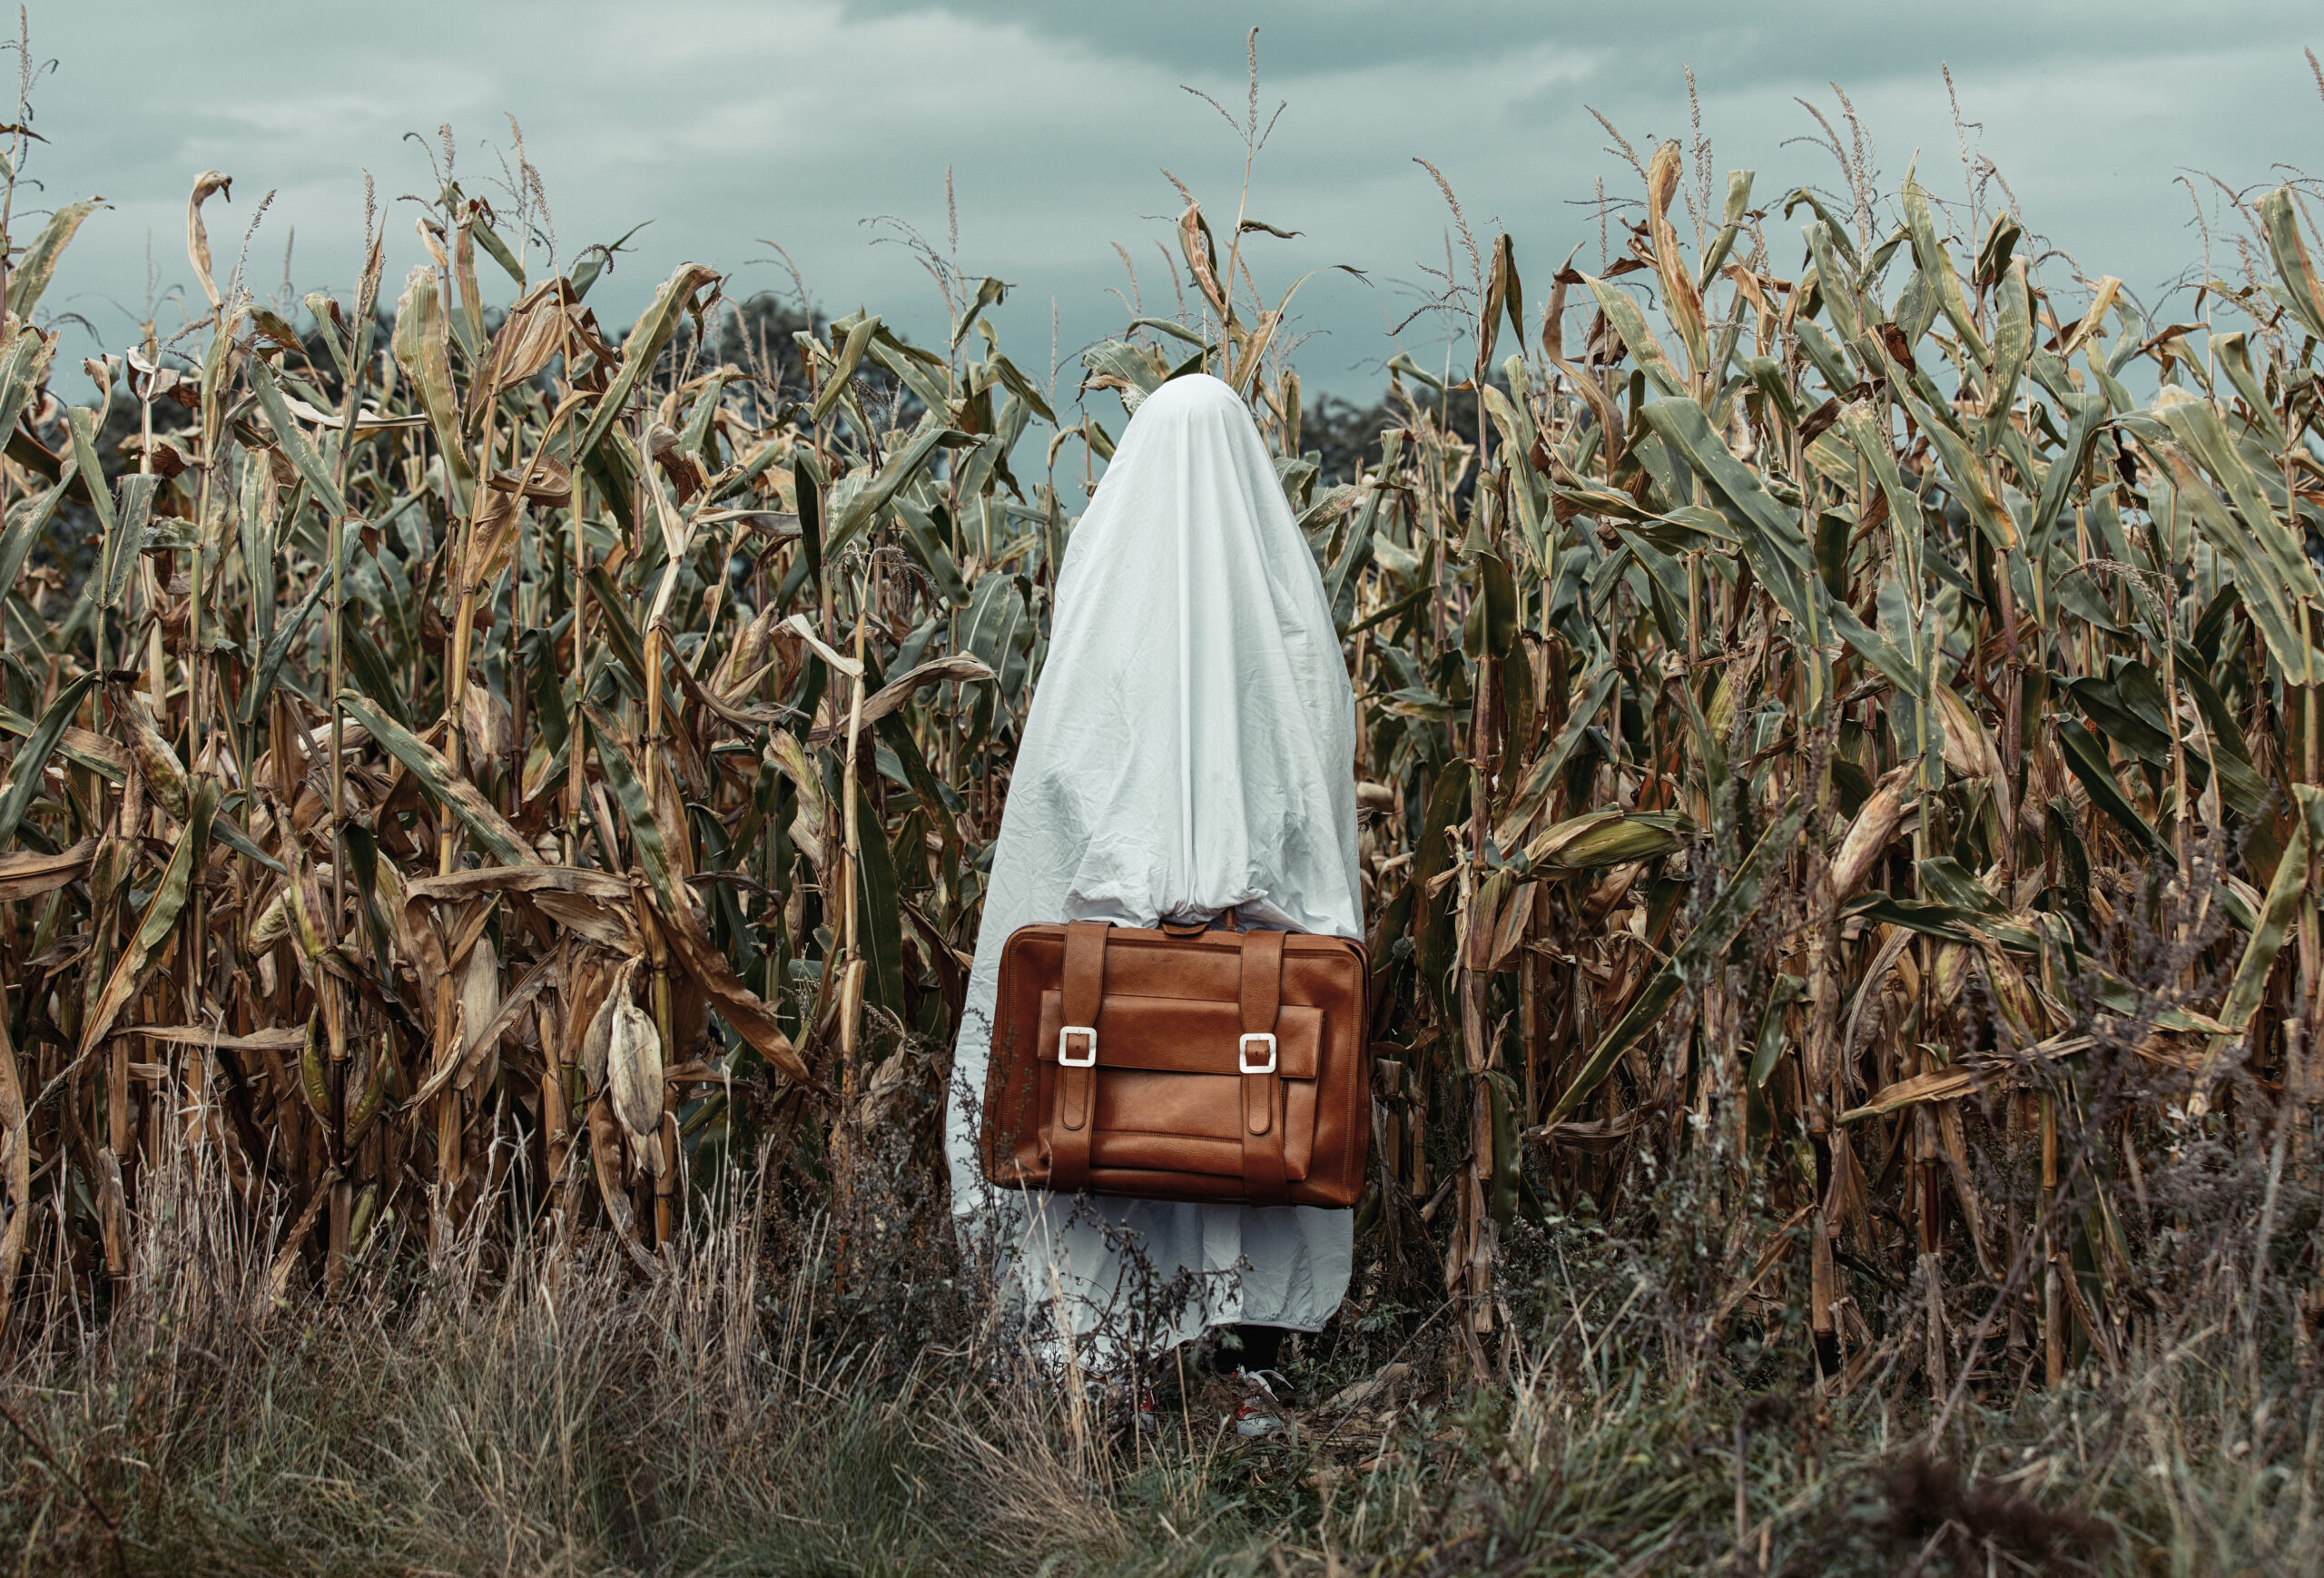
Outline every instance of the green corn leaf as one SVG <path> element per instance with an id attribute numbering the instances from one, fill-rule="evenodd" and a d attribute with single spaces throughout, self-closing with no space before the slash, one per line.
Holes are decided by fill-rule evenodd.
<path id="1" fill-rule="evenodd" d="M 87 408 L 71 406 L 64 410 L 72 453 L 79 477 L 86 481 L 87 496 L 108 551 L 117 540 L 117 515 L 112 492 L 103 483 L 104 472 L 96 448 L 99 415 Z M 124 587 L 129 569 L 133 565 L 136 549 L 133 545 L 125 548 L 127 557 L 117 572 Z M 101 555 L 100 585 L 107 580 L 107 567 Z M 101 599 L 102 606 L 114 606 Z"/>
<path id="2" fill-rule="evenodd" d="M 1413 867 L 1414 956 L 1424 987 L 1433 994 L 1444 991 L 1454 955 L 1453 899 L 1448 894 L 1430 894 L 1433 881 L 1460 859 L 1454 827 L 1470 804 L 1471 776 L 1464 765 L 1457 764 L 1438 774 L 1423 811 L 1421 837 L 1416 843 Z"/>
<path id="3" fill-rule="evenodd" d="M 485 252 L 497 263 L 521 291 L 527 285 L 525 272 L 515 253 L 489 222 L 479 215 L 469 226 L 470 234 Z"/>
<path id="4" fill-rule="evenodd" d="M 2298 213 L 2287 187 L 2278 187 L 2260 201 L 2260 212 L 2269 247 L 2291 311 L 2307 334 L 2324 342 L 2324 294 L 2299 230 Z"/>
<path id="5" fill-rule="evenodd" d="M 600 566 L 592 569 L 588 577 L 597 613 L 603 616 L 602 630 L 614 655 L 635 680 L 642 695 L 645 678 L 643 637 L 625 610 L 628 601 Z"/>
<path id="6" fill-rule="evenodd" d="M 576 301 L 585 299 L 596 281 L 612 268 L 614 259 L 620 251 L 632 250 L 625 244 L 652 221 L 644 221 L 633 226 L 612 243 L 596 243 L 585 249 L 569 271 L 568 277 Z"/>
<path id="7" fill-rule="evenodd" d="M 2169 474 L 2177 501 L 2185 507 L 2198 532 L 2234 570 L 2236 588 L 2243 605 L 2282 672 L 2298 682 L 2309 672 L 2309 643 L 2301 636 L 2301 616 L 2294 588 L 2300 581 L 2287 579 L 2275 556 L 2232 515 L 2177 444 L 2148 442 L 2145 446 Z M 2313 582 L 2312 571 L 2302 571 L 2300 578 Z"/>
<path id="8" fill-rule="evenodd" d="M 1585 275 L 1585 281 L 1609 321 L 1636 362 L 1659 392 L 1666 396 L 1683 396 L 1686 383 L 1647 326 L 1634 301 L 1613 282 Z"/>
<path id="9" fill-rule="evenodd" d="M 879 833 L 882 824 L 863 784 L 857 784 L 859 828 L 864 830 L 855 870 L 857 887 L 857 947 L 867 966 L 866 999 L 901 1013 L 905 1006 L 901 909 L 894 860 L 886 838 Z"/>
<path id="10" fill-rule="evenodd" d="M 189 814 L 128 947 L 123 951 L 83 1024 L 78 1050 L 84 1055 L 103 1040 L 122 1009 L 133 999 L 160 959 L 190 895 L 219 804 L 220 788 L 213 779 L 196 779 Z"/>
<path id="11" fill-rule="evenodd" d="M 2295 821 L 2290 838 L 2280 854 L 2255 928 L 2250 934 L 2216 1018 L 2233 1033 L 2243 1031 L 2264 995 L 2268 978 L 2296 922 L 2307 885 L 2309 842 L 2309 823 L 2314 814 L 2318 792 L 2312 785 L 2298 785 L 2305 814 Z"/>
<path id="12" fill-rule="evenodd" d="M 363 621 L 357 617 L 351 607 L 342 613 L 341 630 L 342 653 L 358 686 L 400 723 L 409 723 L 404 700 L 385 658 L 372 640 Z"/>
<path id="13" fill-rule="evenodd" d="M 966 622 L 963 641 L 967 651 L 983 662 L 1000 678 L 995 688 L 1000 700 L 1013 705 L 1023 684 L 1034 634 L 1030 613 L 1017 578 L 1003 575 L 988 575 L 979 580 Z"/>
<path id="14" fill-rule="evenodd" d="M 64 686 L 42 715 L 10 764 L 10 778 L 5 793 L 0 793 L 0 848 L 5 847 L 39 790 L 46 764 L 83 699 L 98 679 L 94 674 L 80 676 Z"/>
<path id="15" fill-rule="evenodd" d="M 2012 263 L 2000 287 L 2001 313 L 1993 346 L 1993 370 L 1987 383 L 1984 414 L 1989 420 L 2004 417 L 2009 410 L 2033 347 L 2033 314 L 2024 261 L 2019 259 Z"/>
<path id="16" fill-rule="evenodd" d="M 2120 825 L 2157 854 L 2168 853 L 2162 841 L 2123 794 L 2108 759 L 2106 746 L 2079 722 L 2069 719 L 2059 721 L 2055 732 L 2069 767 L 2083 783 L 2093 804 L 2102 809 Z"/>
<path id="17" fill-rule="evenodd" d="M 1843 409 L 1839 427 L 1866 462 L 1886 498 L 1899 545 L 1899 557 L 1909 566 L 1917 567 L 1925 529 L 1917 495 L 1905 484 L 1894 450 L 1874 423 L 1869 408 L 1858 402 Z"/>
<path id="18" fill-rule="evenodd" d="M 2228 431 L 2218 407 L 2210 400 L 2183 395 L 2172 400 L 2166 391 L 2159 394 L 2154 409 L 2176 439 L 2223 486 L 2242 520 L 2292 596 L 2313 604 L 2324 597 L 2324 591 L 2299 540 L 2272 508 L 2264 488 Z"/>
<path id="19" fill-rule="evenodd" d="M 2016 523 L 1995 489 L 1982 458 L 1969 447 L 1963 436 L 1931 407 L 1913 392 L 1898 391 L 1940 458 L 1952 493 L 1994 547 L 2005 551 L 2016 548 L 2021 541 Z"/>
<path id="20" fill-rule="evenodd" d="M 655 815 L 645 781 L 621 745 L 611 724 L 596 708 L 584 706 L 584 715 L 607 785 L 630 831 L 633 854 L 666 915 L 674 915 L 686 912 L 686 898 L 680 891 L 660 823 Z"/>
<path id="21" fill-rule="evenodd" d="M 1496 1225 L 1505 1228 L 1512 1223 L 1516 1213 L 1522 1179 L 1519 1117 L 1522 1105 L 1522 1095 L 1511 1075 L 1500 1070 L 1487 1070 L 1481 1075 L 1487 1097 L 1493 1149 L 1491 1179 L 1487 1193 L 1488 1215 Z"/>
<path id="22" fill-rule="evenodd" d="M 930 411 L 946 410 L 951 403 L 951 392 L 944 377 L 940 376 L 944 370 L 940 359 L 933 370 L 921 359 L 929 354 L 901 341 L 883 328 L 874 336 L 867 358 L 891 371 Z"/>
<path id="23" fill-rule="evenodd" d="M 1787 221 L 1799 206 L 1806 205 L 1829 228 L 1842 253 L 1853 267 L 1859 259 L 1855 244 L 1839 221 L 1825 205 L 1820 197 L 1807 187 L 1794 189 L 1787 197 L 1781 211 Z"/>
<path id="24" fill-rule="evenodd" d="M 2246 331 L 2216 333 L 2210 341 L 2217 361 L 2244 399 L 2260 431 L 2260 438 L 2274 450 L 2280 451 L 2290 441 L 2270 401 L 2252 362 Z"/>
<path id="25" fill-rule="evenodd" d="M 1685 399 L 1649 400 L 1643 409 L 1643 420 L 1678 459 L 1702 478 L 1722 507 L 1744 528 L 1744 550 L 1754 572 L 1803 629 L 1813 628 L 1815 607 L 1808 586 L 1817 570 L 1814 553 L 1794 510 L 1777 501 L 1711 427 L 1700 407 Z"/>
<path id="26" fill-rule="evenodd" d="M 1375 542 L 1374 520 L 1378 512 L 1379 495 L 1376 491 L 1368 497 L 1347 534 L 1340 557 L 1324 574 L 1324 595 L 1332 610 L 1335 628 L 1344 637 L 1353 618 L 1358 589 L 1365 568 L 1374 561 Z"/>
<path id="27" fill-rule="evenodd" d="M 826 524 L 823 512 L 829 481 L 821 465 L 812 454 L 803 454 L 794 467 L 794 488 L 802 530 L 803 562 L 808 577 L 816 587 L 822 585 Z"/>
<path id="28" fill-rule="evenodd" d="M 1493 553 L 1479 553 L 1476 557 L 1478 589 L 1466 622 L 1463 638 L 1472 656 L 1505 656 L 1517 634 L 1517 603 L 1515 585 L 1505 562 Z"/>
<path id="29" fill-rule="evenodd" d="M 456 506 L 464 515 L 472 508 L 475 479 L 466 450 L 459 403 L 449 360 L 449 329 L 435 270 L 422 264 L 413 269 L 397 305 L 390 343 L 394 360 L 414 386 L 454 488 Z"/>
<path id="30" fill-rule="evenodd" d="M 31 396 L 45 376 L 54 354 L 54 343 L 48 337 L 26 327 L 18 330 L 0 355 L 0 435 L 13 434 Z M 0 578 L 0 587 L 6 586 L 6 578 Z"/>
<path id="31" fill-rule="evenodd" d="M 851 321 L 845 321 L 831 325 L 833 334 L 845 336 L 836 357 L 834 367 L 824 375 L 820 392 L 809 413 L 809 420 L 818 422 L 826 419 L 843 395 L 881 326 L 879 317 L 867 315 Z"/>
<path id="32" fill-rule="evenodd" d="M 251 684 L 242 697 L 243 720 L 248 724 L 271 694 L 281 667 L 290 649 L 303 630 L 306 621 L 328 587 L 328 581 L 320 576 L 309 595 L 288 616 L 280 621 L 261 649 Z"/>
<path id="33" fill-rule="evenodd" d="M 880 470 L 848 499 L 822 547 L 827 556 L 874 523 L 899 490 L 909 484 L 948 439 L 965 438 L 946 428 L 931 413 L 914 438 L 890 456 Z"/>
<path id="34" fill-rule="evenodd" d="M 238 790 L 234 795 L 224 797 L 212 818 L 208 835 L 240 854 L 279 874 L 290 875 L 288 868 L 251 841 L 229 814 L 228 804 L 243 796 Z M 368 838 L 368 831 L 350 822 L 348 830 L 350 835 L 359 832 Z"/>
<path id="35" fill-rule="evenodd" d="M 956 348 L 965 340 L 972 326 L 987 308 L 1003 302 L 1009 287 L 999 279 L 988 276 L 982 278 L 969 310 L 960 319 L 955 330 L 951 342 Z"/>
<path id="36" fill-rule="evenodd" d="M 1706 290 L 1730 252 L 1736 237 L 1749 208 L 1749 198 L 1756 173 L 1747 169 L 1729 171 L 1721 227 L 1704 253 L 1697 273 L 1698 290 Z"/>
<path id="37" fill-rule="evenodd" d="M 1537 814 L 1593 722 L 1600 717 L 1620 679 L 1620 670 L 1601 661 L 1582 676 L 1572 694 L 1564 725 L 1545 751 L 1534 759 L 1513 791 L 1494 829 L 1495 841 L 1506 850 L 1521 837 L 1525 824 Z"/>
<path id="38" fill-rule="evenodd" d="M 6 305 L 8 311 L 21 322 L 29 322 L 31 314 L 53 280 L 64 251 L 86 218 L 100 207 L 109 206 L 99 198 L 69 203 L 56 210 L 16 261 L 8 280 Z M 0 432 L 13 429 L 13 419 Z"/>
<path id="39" fill-rule="evenodd" d="M 1925 892 L 1938 902 L 1969 912 L 1990 917 L 2006 913 L 2002 904 L 1985 885 L 1951 856 L 1942 856 L 1918 862 L 1916 867 Z"/>
<path id="40" fill-rule="evenodd" d="M 36 497 L 20 502 L 0 535 L 0 597 L 14 590 L 25 562 L 55 518 L 78 471 L 78 455 L 69 455 L 64 461 L 63 479 Z"/>
<path id="41" fill-rule="evenodd" d="M 1771 1075 L 1787 1040 L 1785 1031 L 1785 1009 L 1805 994 L 1806 981 L 1802 977 L 1779 973 L 1771 985 L 1762 1016 L 1748 1077 L 1751 1089 L 1761 1089 Z"/>
<path id="42" fill-rule="evenodd" d="M 1798 428 L 1801 414 L 1783 364 L 1774 357 L 1754 356 L 1744 360 L 1743 370 L 1784 426 L 1792 429 Z"/>
<path id="43" fill-rule="evenodd" d="M 2257 816 L 2266 807 L 2270 793 L 2267 781 L 2257 771 L 2237 720 L 2211 677 L 2200 651 L 2194 645 L 2182 640 L 2176 644 L 2177 678 L 2195 699 L 2210 745 L 2209 755 L 2219 780 L 2221 794 L 2229 808 L 2240 816 Z"/>
<path id="44" fill-rule="evenodd" d="M 1929 676 L 1907 650 L 1896 646 L 1860 620 L 1846 602 L 1827 595 L 1818 582 L 1817 594 L 1823 616 L 1848 645 L 1907 696 L 1925 700 L 1928 693 Z"/>
<path id="45" fill-rule="evenodd" d="M 466 778 L 454 774 L 445 757 L 356 692 L 342 690 L 339 698 L 342 708 L 416 779 L 424 792 L 438 804 L 448 807 L 482 850 L 504 866 L 523 866 L 541 863 L 522 837 Z"/>
<path id="46" fill-rule="evenodd" d="M 652 370 L 684 315 L 703 291 L 715 284 L 719 277 L 715 271 L 697 263 L 682 264 L 658 290 L 656 295 L 621 343 L 622 360 L 604 394 L 599 397 L 588 426 L 575 443 L 574 453 L 586 456 L 596 450 L 626 411 L 629 399 Z"/>
<path id="47" fill-rule="evenodd" d="M 1161 363 L 1159 353 L 1124 340 L 1108 339 L 1088 348 L 1081 353 L 1080 361 L 1092 379 L 1118 380 L 1103 387 L 1127 387 L 1127 390 L 1135 390 L 1140 399 L 1160 387 L 1168 375 L 1167 366 Z M 1196 357 L 1206 353 L 1197 350 Z"/>
<path id="48" fill-rule="evenodd" d="M 330 472 L 290 413 L 264 357 L 251 356 L 247 364 L 247 375 L 253 393 L 283 453 L 313 495 L 323 506 L 334 526 L 351 518 L 351 513 Z"/>
<path id="49" fill-rule="evenodd" d="M 1766 883 L 1788 856 L 1803 819 L 1803 804 L 1796 798 L 1782 815 L 1768 829 L 1705 910 L 1703 914 L 1672 958 L 1640 991 L 1637 1000 L 1600 1040 L 1551 1110 L 1545 1120 L 1553 1123 L 1570 1116 L 1612 1070 L 1619 1057 L 1649 1031 L 1688 980 L 1726 953 L 1758 905 Z"/>
<path id="50" fill-rule="evenodd" d="M 905 547 L 931 575 L 943 601 L 951 607 L 966 607 L 970 597 L 937 522 L 905 493 L 895 497 L 895 508 L 905 527 Z"/>
<path id="51" fill-rule="evenodd" d="M 1805 227 L 1803 234 L 1816 265 L 1823 307 L 1842 343 L 1852 344 L 1863 331 L 1862 304 L 1849 282 L 1853 271 L 1840 265 L 1833 244 L 1834 226 L 1821 222 Z"/>
<path id="52" fill-rule="evenodd" d="M 1860 380 L 1839 349 L 1815 321 L 1803 316 L 1795 320 L 1794 324 L 1800 344 L 1823 377 L 1831 391 L 1837 397 L 1855 388 Z"/>
<path id="53" fill-rule="evenodd" d="M 2102 396 L 2093 395 L 2079 398 L 2063 449 L 2052 460 L 2026 533 L 2026 557 L 2036 564 L 2045 562 L 2056 524 L 2061 519 L 2066 500 L 2084 468 L 2094 442 L 2109 414 L 2108 403 Z"/>
<path id="54" fill-rule="evenodd" d="M 2143 761 L 2159 765 L 2169 759 L 2170 736 L 2165 730 L 2156 728 L 2128 710 L 2114 682 L 2083 678 L 2068 681 L 2065 687 L 2098 735 Z"/>
<path id="55" fill-rule="evenodd" d="M 1974 322 L 1950 260 L 1937 237 L 1926 195 L 1913 174 L 1908 173 L 1902 197 L 1917 266 L 1935 289 L 1938 303 L 1964 345 L 1980 366 L 1990 367 L 1994 358 Z"/>
<path id="56" fill-rule="evenodd" d="M 1990 226 L 1986 239 L 1980 248 L 1972 281 L 1982 289 L 1996 283 L 2010 266 L 2014 248 L 2023 236 L 2023 230 L 2014 215 L 2004 212 L 1994 218 Z"/>
<path id="57" fill-rule="evenodd" d="M 1571 871 L 1600 869 L 1666 855 L 1681 847 L 1692 825 L 1684 818 L 1669 814 L 1600 811 L 1558 824 L 1537 836 L 1523 853 L 1530 863 L 1543 870 Z"/>

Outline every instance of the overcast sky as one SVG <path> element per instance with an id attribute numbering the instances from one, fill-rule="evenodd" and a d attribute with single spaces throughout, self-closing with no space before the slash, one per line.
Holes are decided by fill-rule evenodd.
<path id="1" fill-rule="evenodd" d="M 1220 1 L 656 0 L 655 4 L 295 0 L 31 0 L 33 56 L 57 64 L 35 88 L 37 203 L 100 194 L 113 204 L 83 228 L 46 306 L 85 316 L 110 348 L 127 345 L 147 294 L 147 254 L 162 292 L 186 284 L 182 202 L 192 176 L 212 166 L 234 176 L 231 203 L 209 210 L 222 271 L 263 194 L 276 193 L 250 251 L 253 288 L 272 294 L 289 264 L 295 291 L 351 291 L 367 169 L 386 199 L 431 189 L 423 136 L 450 123 L 464 185 L 489 194 L 513 113 L 544 181 L 563 254 L 651 221 L 590 300 L 609 325 L 624 325 L 680 261 L 728 270 L 734 293 L 788 287 L 763 238 L 788 249 L 818 307 L 835 315 L 866 303 L 923 339 L 941 336 L 941 305 L 913 258 L 866 222 L 892 214 L 943 245 L 947 167 L 958 191 L 960 263 L 1015 287 L 999 318 L 1005 345 L 1029 370 L 1049 365 L 1053 306 L 1060 360 L 1124 325 L 1127 246 L 1150 311 L 1172 300 L 1157 242 L 1178 204 L 1163 169 L 1188 182 L 1223 229 L 1233 214 L 1243 157 L 1239 134 L 1182 84 L 1243 109 L 1246 30 L 1259 25 L 1262 113 L 1288 102 L 1254 174 L 1249 212 L 1301 237 L 1260 242 L 1258 280 L 1272 294 L 1315 265 L 1351 263 L 1373 281 L 1321 274 L 1299 296 L 1300 365 L 1311 389 L 1368 393 L 1427 264 L 1443 262 L 1447 212 L 1417 155 L 1443 170 L 1481 237 L 1509 229 L 1533 301 L 1569 249 L 1599 255 L 1593 182 L 1627 196 L 1638 184 L 1588 112 L 1601 111 L 1640 151 L 1689 132 L 1685 65 L 1694 67 L 1716 167 L 1758 170 L 1755 202 L 1774 206 L 1792 185 L 1837 182 L 1800 96 L 1837 118 L 1837 81 L 1861 114 L 1887 186 L 1918 153 L 1924 182 L 1941 196 L 1963 191 L 1962 162 L 1939 64 L 1949 64 L 1975 148 L 2000 166 L 2034 232 L 2146 296 L 2202 256 L 2184 174 L 2251 186 L 2324 164 L 2324 105 L 2302 48 L 2324 44 L 2319 7 L 2258 0 L 1862 4 L 1521 4 L 1509 0 L 1236 4 Z M 421 253 L 408 202 L 392 209 L 388 296 Z M 1796 267 L 1797 225 L 1769 215 L 1778 269 Z M 1416 324 L 1403 341 L 1425 365 L 1444 354 L 1438 330 Z M 513 293 L 486 264 L 487 295 Z"/>

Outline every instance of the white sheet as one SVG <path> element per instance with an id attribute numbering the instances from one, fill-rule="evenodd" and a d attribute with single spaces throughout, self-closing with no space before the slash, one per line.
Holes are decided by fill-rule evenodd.
<path id="1" fill-rule="evenodd" d="M 990 1188 L 978 1164 L 974 1116 L 986 1075 L 1000 953 L 1007 937 L 1025 923 L 1098 919 L 1140 927 L 1236 907 L 1245 924 L 1362 937 L 1353 770 L 1355 721 L 1353 693 L 1319 576 L 1247 409 L 1223 381 L 1195 375 L 1169 381 L 1139 405 L 1063 557 L 1051 640 L 1013 769 L 956 1055 L 947 1138 L 956 1212 L 998 1227 L 999 1245 L 1026 1298 L 1078 1334 L 1098 1328 L 1143 1278 L 1123 1274 L 1139 1254 L 1162 1283 L 1191 1274 L 1195 1296 L 1158 1334 L 1186 1341 L 1207 1326 L 1236 1321 L 1317 1330 L 1344 1298 L 1350 1270 L 1353 1213 L 1299 1207 L 1265 1208 L 1057 1198 Z"/>

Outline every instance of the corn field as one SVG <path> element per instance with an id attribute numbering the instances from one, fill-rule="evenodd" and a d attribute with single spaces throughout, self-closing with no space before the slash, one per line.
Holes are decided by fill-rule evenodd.
<path id="1" fill-rule="evenodd" d="M 1009 288 L 927 251 L 950 330 L 923 345 L 868 312 L 752 340 L 711 269 L 679 265 L 633 324 L 606 326 L 587 301 L 615 251 L 554 255 L 529 164 L 497 205 L 439 169 L 419 266 L 391 288 L 382 218 L 345 293 L 261 301 L 207 239 L 231 177 L 199 175 L 185 209 L 193 321 L 70 369 L 44 310 L 92 202 L 27 218 L 15 135 L 5 214 L 0 756 L 0 1317 L 14 1342 L 105 1294 L 166 1143 L 213 1155 L 232 1212 L 283 1223 L 271 1286 L 334 1295 L 463 1235 L 610 1238 L 645 1276 L 732 1165 L 843 1221 L 852 1149 L 885 1124 L 931 1149 L 1014 742 L 1041 666 L 1058 561 L 1123 409 L 1172 375 L 1207 370 L 1250 399 L 1340 623 L 1361 711 L 1360 798 L 1376 1016 L 1375 1187 L 1359 1211 L 1359 1296 L 1430 1287 L 1481 1374 L 1503 1361 L 1507 1247 L 1531 1219 L 1614 1207 L 1684 1154 L 1723 1181 L 1696 1226 L 1721 1287 L 1704 1340 L 1748 1326 L 1841 1384 L 1902 1350 L 1940 1399 L 1972 1381 L 2118 1365 L 2172 1291 L 2141 1277 L 2139 1244 L 2171 1228 L 2141 1169 L 2196 1137 L 2270 1155 L 2272 1179 L 2313 1169 L 2324 783 L 2319 739 L 2319 286 L 2302 188 L 2238 202 L 2239 261 L 2170 323 L 2035 245 L 1988 181 L 1880 195 L 1837 135 L 1840 186 L 1769 194 L 1674 141 L 1630 160 L 1639 191 L 1597 269 L 1531 267 L 1460 213 L 1433 303 L 1462 364 L 1390 360 L 1386 422 L 1347 476 L 1305 449 L 1290 295 L 1260 289 L 1268 226 L 1187 197 L 1174 233 L 1180 305 L 1055 369 L 1010 358 L 986 315 Z M 2276 1275 L 2304 1343 L 2316 1267 L 2296 1257 Z"/>

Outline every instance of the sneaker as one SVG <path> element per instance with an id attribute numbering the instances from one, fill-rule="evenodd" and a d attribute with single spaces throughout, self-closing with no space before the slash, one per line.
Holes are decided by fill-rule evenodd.
<path id="1" fill-rule="evenodd" d="M 1280 1386 L 1286 1394 L 1290 1389 L 1287 1380 L 1279 1373 L 1272 1370 L 1246 1371 L 1238 1367 L 1230 1377 L 1239 1395 L 1235 1418 L 1236 1433 L 1246 1437 L 1258 1437 L 1273 1434 L 1285 1426 L 1289 1413 L 1275 1388 Z"/>

